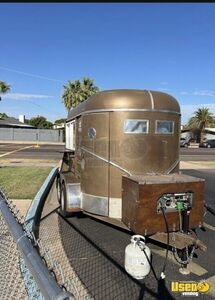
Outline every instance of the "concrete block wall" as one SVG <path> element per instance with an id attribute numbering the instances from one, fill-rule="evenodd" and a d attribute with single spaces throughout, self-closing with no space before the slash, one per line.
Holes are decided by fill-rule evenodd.
<path id="1" fill-rule="evenodd" d="M 62 130 L 41 129 L 36 129 L 16 128 L 0 128 L 0 141 L 20 141 L 27 142 L 25 141 L 34 142 L 52 142 L 59 143 L 63 142 L 63 134 Z"/>

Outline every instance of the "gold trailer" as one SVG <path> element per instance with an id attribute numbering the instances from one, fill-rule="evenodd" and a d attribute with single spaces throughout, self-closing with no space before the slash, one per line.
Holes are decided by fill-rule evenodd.
<path id="1" fill-rule="evenodd" d="M 204 192 L 204 180 L 179 173 L 180 108 L 177 100 L 166 93 L 144 90 L 111 90 L 97 93 L 76 107 L 70 110 L 66 125 L 66 148 L 61 168 L 57 182 L 59 200 L 61 204 L 61 212 L 65 215 L 69 215 L 77 210 L 118 226 L 125 228 L 139 234 L 147 235 L 166 244 L 166 233 L 167 229 L 164 220 L 164 213 L 169 226 L 170 244 L 174 241 L 179 249 L 191 244 L 197 244 L 197 239 L 189 231 L 203 225 Z M 204 247 L 200 242 L 199 244 L 203 249 Z"/>

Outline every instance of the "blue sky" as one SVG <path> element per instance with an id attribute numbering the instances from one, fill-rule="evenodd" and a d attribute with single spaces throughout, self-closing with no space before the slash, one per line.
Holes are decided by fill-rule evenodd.
<path id="1" fill-rule="evenodd" d="M 0 56 L 0 79 L 9 83 L 12 88 L 11 93 L 3 96 L 0 105 L 0 112 L 5 112 L 9 115 L 16 117 L 20 114 L 24 114 L 28 118 L 39 115 L 43 115 L 51 121 L 68 116 L 61 99 L 64 84 L 71 80 L 79 79 L 85 76 L 90 76 L 101 90 L 124 88 L 160 90 L 168 93 L 175 97 L 181 106 L 182 114 L 182 124 L 186 123 L 188 119 L 198 107 L 207 106 L 215 115 L 215 3 L 121 3 L 23 3 L 0 3 L 0 10 L 1 15 L 0 22 L 1 33 Z"/>

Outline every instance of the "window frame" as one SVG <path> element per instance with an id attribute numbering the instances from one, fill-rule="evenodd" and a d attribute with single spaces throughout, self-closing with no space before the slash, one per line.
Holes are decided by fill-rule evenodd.
<path id="1" fill-rule="evenodd" d="M 156 120 L 155 123 L 155 134 L 158 135 L 174 135 L 175 127 L 175 121 L 171 120 Z M 172 125 L 172 132 L 158 132 L 157 130 L 157 126 L 158 122 L 166 122 L 170 123 L 171 121 Z"/>
<path id="2" fill-rule="evenodd" d="M 149 134 L 149 120 L 145 119 L 126 119 L 124 120 L 123 129 L 123 133 L 126 134 L 145 134 L 143 135 Z M 127 121 L 131 121 L 142 122 L 146 122 L 146 132 L 137 132 L 125 131 L 125 125 Z"/>

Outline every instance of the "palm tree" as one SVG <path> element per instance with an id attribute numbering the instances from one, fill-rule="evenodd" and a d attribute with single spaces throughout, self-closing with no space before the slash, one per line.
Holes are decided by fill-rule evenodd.
<path id="1" fill-rule="evenodd" d="M 64 86 L 64 91 L 62 96 L 63 102 L 68 111 L 72 108 L 76 107 L 78 104 L 84 101 L 98 91 L 100 91 L 98 87 L 94 85 L 93 80 L 87 77 L 84 77 L 82 81 L 78 80 L 72 81 L 68 81 L 68 85 Z"/>
<path id="2" fill-rule="evenodd" d="M 205 107 L 203 107 L 198 109 L 193 113 L 196 114 L 192 117 L 190 119 L 188 122 L 188 126 L 193 129 L 198 129 L 200 138 L 200 142 L 204 141 L 203 140 L 203 133 L 206 127 L 210 127 L 215 125 L 215 119 L 214 115 L 210 112 L 209 113 L 209 108 Z"/>
<path id="3" fill-rule="evenodd" d="M 0 81 L 0 94 L 6 93 L 6 92 L 10 91 L 11 87 L 10 89 L 10 85 L 9 85 L 5 82 L 4 81 Z M 1 97 L 0 95 L 0 99 L 1 101 Z"/>
<path id="4" fill-rule="evenodd" d="M 85 77 L 83 78 L 82 87 L 84 99 L 85 97 L 86 99 L 91 96 L 95 93 L 99 91 L 99 88 L 98 87 L 94 85 L 93 80 L 87 77 Z"/>
<path id="5" fill-rule="evenodd" d="M 64 104 L 68 111 L 69 111 L 71 107 L 75 107 L 80 102 L 82 102 L 81 87 L 81 82 L 78 80 L 74 81 L 68 81 L 68 85 L 66 86 L 64 86 L 64 92 L 62 96 Z"/>

